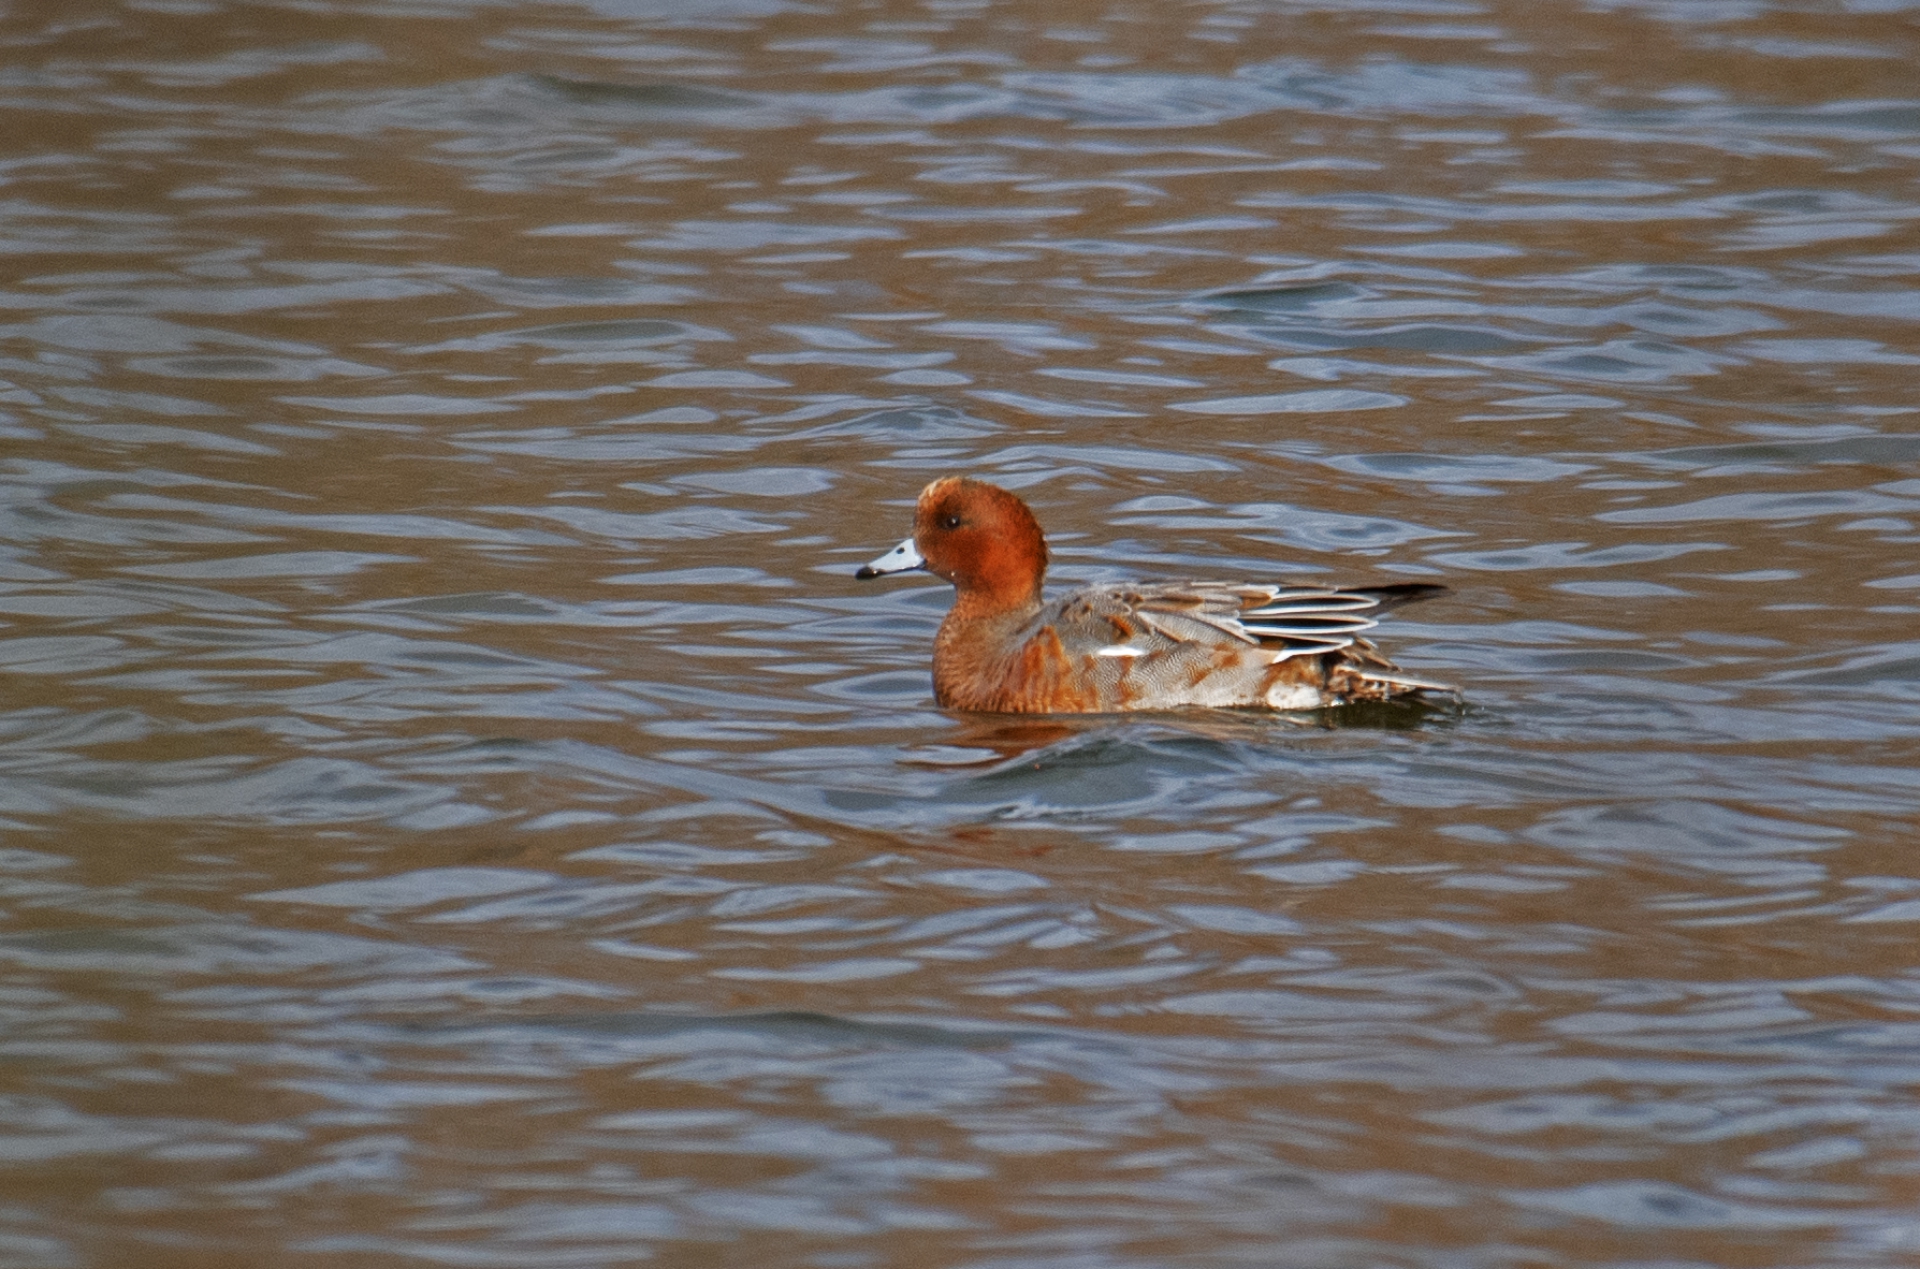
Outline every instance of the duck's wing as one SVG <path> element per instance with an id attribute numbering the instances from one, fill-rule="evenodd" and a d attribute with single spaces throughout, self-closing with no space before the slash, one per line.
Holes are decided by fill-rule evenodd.
<path id="1" fill-rule="evenodd" d="M 1108 586 L 1087 592 L 1111 624 L 1136 624 L 1140 634 L 1115 641 L 1144 653 L 1181 645 L 1260 647 L 1275 661 L 1301 655 L 1318 655 L 1350 648 L 1388 609 L 1444 592 L 1444 586 L 1414 583 L 1374 587 L 1330 587 L 1183 582 L 1140 586 Z"/>
<path id="2" fill-rule="evenodd" d="M 1441 587 L 1419 584 L 1356 588 L 1180 582 L 1145 585 L 1103 585 L 1073 591 L 1036 612 L 1016 640 L 1026 655 L 1050 657 L 1109 710 L 1176 708 L 1191 705 L 1310 709 L 1357 699 L 1388 699 L 1416 691 L 1453 689 L 1400 674 L 1363 636 L 1389 608 L 1439 593 Z"/>
<path id="3" fill-rule="evenodd" d="M 1279 644 L 1289 654 L 1328 651 L 1352 646 L 1360 634 L 1378 625 L 1379 618 L 1392 608 L 1445 593 L 1445 586 L 1421 583 L 1406 583 L 1377 587 L 1325 587 L 1275 586 L 1268 598 L 1253 601 L 1238 614 L 1244 629 L 1264 644 Z"/>

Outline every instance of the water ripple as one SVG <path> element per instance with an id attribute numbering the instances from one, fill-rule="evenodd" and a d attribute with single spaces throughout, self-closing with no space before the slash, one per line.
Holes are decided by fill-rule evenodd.
<path id="1" fill-rule="evenodd" d="M 832 13 L 769 0 L 686 6 L 611 0 L 570 9 L 314 3 L 233 14 L 175 6 L 3 26 L 11 119 L 0 362 L 0 1025 L 3 1260 L 28 1266 L 226 1257 L 603 1265 L 729 1259 L 1154 1264 L 1890 1264 L 1917 1246 L 1907 1193 L 1919 880 L 1904 862 L 1920 793 L 1913 173 L 1920 149 L 1909 18 L 1895 4 L 1808 15 L 1762 3 L 1499 6 L 1202 3 L 1052 14 L 1000 3 Z M 936 579 L 860 584 L 851 570 L 908 533 L 919 487 L 960 471 L 1018 488 L 1049 528 L 1054 583 L 1148 577 L 1442 582 L 1450 593 L 1375 632 L 1399 664 L 1465 686 L 1459 706 L 1114 718 L 961 718 L 932 706 L 927 661 L 950 591 Z"/>

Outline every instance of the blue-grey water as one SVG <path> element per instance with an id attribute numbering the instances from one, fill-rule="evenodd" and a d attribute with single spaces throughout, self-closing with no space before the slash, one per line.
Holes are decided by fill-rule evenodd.
<path id="1" fill-rule="evenodd" d="M 1229 0 L 485 3 L 480 0 L 41 0 L 0 14 L 0 1266 L 967 1266 L 979 1269 L 1789 1267 L 1920 1264 L 1920 5 L 1896 0 Z M 950 591 L 930 579 L 856 584 L 851 569 L 904 537 L 920 485 L 962 471 L 1020 489 L 1052 532 L 1056 583 L 1128 577 L 1444 582 L 1449 596 L 1396 614 L 1380 635 L 1407 671 L 1463 685 L 1459 708 L 1021 720 L 950 715 L 931 702 L 928 649 Z"/>

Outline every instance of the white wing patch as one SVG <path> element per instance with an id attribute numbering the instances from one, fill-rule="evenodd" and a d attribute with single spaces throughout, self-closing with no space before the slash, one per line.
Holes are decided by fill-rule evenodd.
<path id="1" fill-rule="evenodd" d="M 1112 645 L 1098 649 L 1094 652 L 1095 656 L 1114 658 L 1131 658 L 1147 655 L 1149 650 L 1129 645 Z"/>

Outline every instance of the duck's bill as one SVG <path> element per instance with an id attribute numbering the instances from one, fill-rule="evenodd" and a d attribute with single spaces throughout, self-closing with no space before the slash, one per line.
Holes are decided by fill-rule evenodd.
<path id="1" fill-rule="evenodd" d="M 885 575 L 926 568 L 926 562 L 917 550 L 913 541 L 910 537 L 885 554 L 858 569 L 855 575 L 857 579 L 868 579 Z"/>

